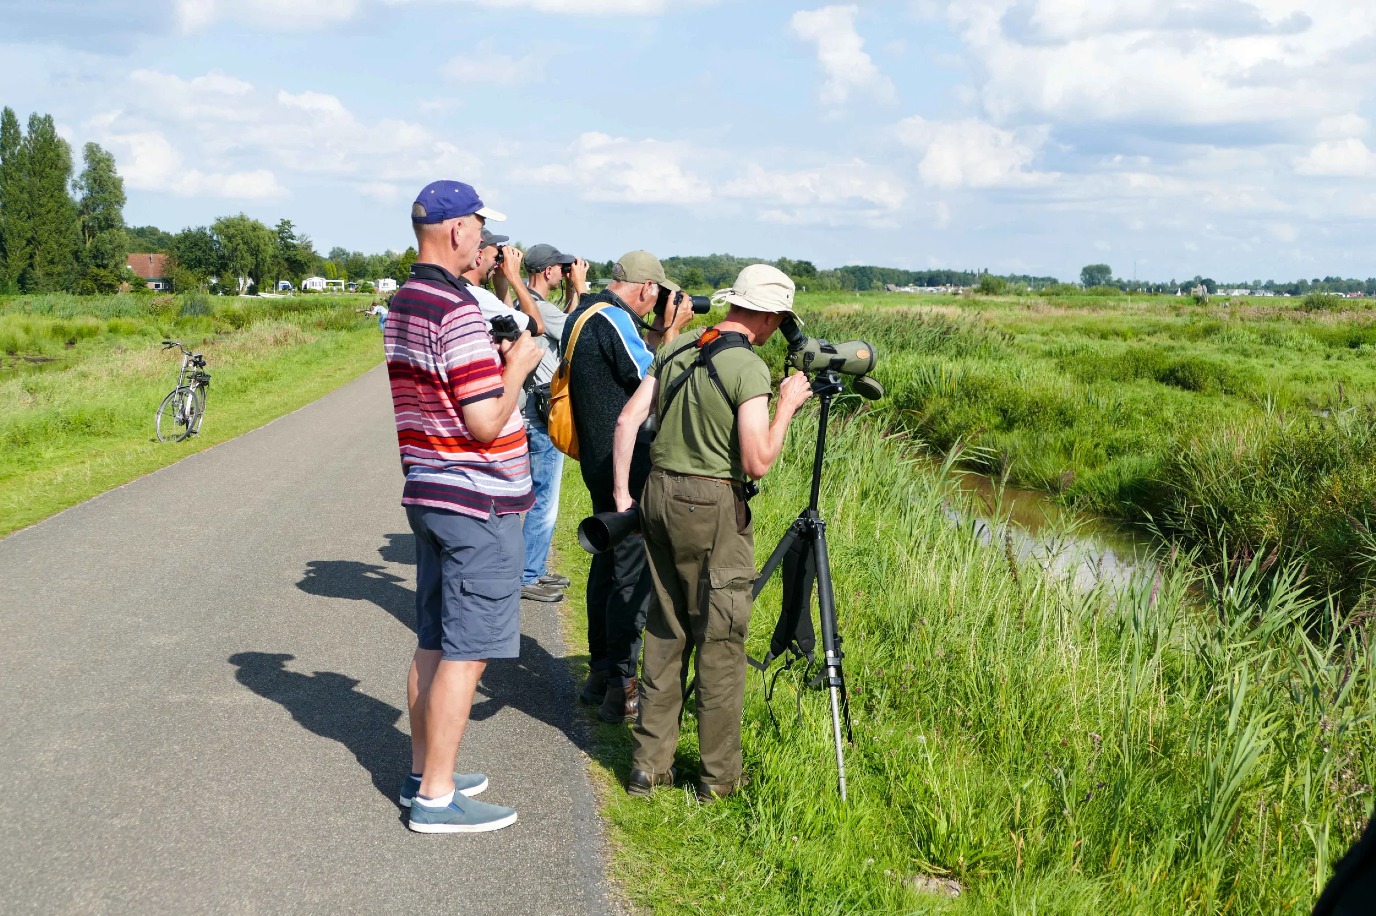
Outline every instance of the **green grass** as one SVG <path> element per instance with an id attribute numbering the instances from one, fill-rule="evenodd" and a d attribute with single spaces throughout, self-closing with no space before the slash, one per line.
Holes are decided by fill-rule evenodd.
<path id="1" fill-rule="evenodd" d="M 381 347 L 375 320 L 356 313 L 357 297 L 315 297 L 287 300 L 127 295 L 106 297 L 38 296 L 0 300 L 0 537 L 215 443 L 223 442 L 308 403 L 381 362 Z M 174 386 L 180 354 L 160 349 L 163 338 L 178 339 L 207 357 L 212 379 L 202 434 L 184 443 L 159 443 L 154 436 L 153 416 L 162 398 Z"/>
<path id="2" fill-rule="evenodd" d="M 1370 434 L 1376 403 L 1376 314 L 1363 306 L 1346 312 L 1308 310 L 1302 300 L 1265 300 L 1203 308 L 1172 298 L 1001 299 L 859 295 L 841 303 L 810 296 L 800 305 L 811 335 L 872 340 L 882 357 L 876 374 L 889 391 L 877 408 L 884 424 L 943 454 L 958 449 L 960 463 L 1054 495 L 1066 505 L 1153 526 L 1201 550 L 1209 563 L 1237 562 L 1259 552 L 1305 562 L 1317 591 L 1334 591 L 1349 609 L 1369 599 L 1373 575 L 1371 531 L 1376 527 L 1376 438 Z M 783 355 L 777 342 L 767 350 L 776 366 Z"/>
<path id="3" fill-rule="evenodd" d="M 878 416 L 834 422 L 822 490 L 855 727 L 855 745 L 846 748 L 851 801 L 838 801 L 825 694 L 803 691 L 792 673 L 780 677 L 771 725 L 757 674 L 748 683 L 744 741 L 747 770 L 756 781 L 740 796 L 702 807 L 680 788 L 637 800 L 618 789 L 630 763 L 628 730 L 597 725 L 596 769 L 602 776 L 614 850 L 611 875 L 634 904 L 656 913 L 1263 913 L 1305 911 L 1371 809 L 1376 688 L 1371 647 L 1359 627 L 1346 627 L 1299 585 L 1294 567 L 1263 576 L 1259 557 L 1221 586 L 1180 557 L 1121 591 L 1079 592 L 984 545 L 971 525 L 953 523 L 944 509 L 956 495 L 943 472 L 915 458 L 908 442 L 881 434 Z M 813 429 L 808 414 L 796 421 L 785 453 L 754 502 L 758 559 L 765 556 L 807 500 Z M 578 582 L 587 565 L 572 536 L 588 505 L 575 467 L 569 467 L 557 538 L 563 570 Z M 778 616 L 777 582 L 757 602 L 749 645 L 758 658 Z M 910 882 L 932 876 L 953 877 L 964 889 L 956 900 L 913 889 Z M 679 769 L 691 777 L 697 765 L 691 714 L 679 750 Z M 581 645 L 583 609 L 575 599 L 570 608 L 570 645 Z M 1311 638 L 1308 620 L 1327 618 L 1326 636 Z"/>

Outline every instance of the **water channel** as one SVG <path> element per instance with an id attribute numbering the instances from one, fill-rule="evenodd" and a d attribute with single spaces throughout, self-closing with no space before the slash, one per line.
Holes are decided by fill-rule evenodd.
<path id="1" fill-rule="evenodd" d="M 1011 550 L 1019 565 L 1035 564 L 1054 578 L 1072 578 L 1077 589 L 1088 591 L 1103 583 L 1113 588 L 1126 586 L 1133 576 L 1156 569 L 1160 542 L 1150 535 L 1097 516 L 1066 510 L 1042 492 L 1000 485 L 987 475 L 953 468 L 951 472 L 958 490 L 967 498 L 950 502 L 946 512 L 954 524 L 972 524 L 982 542 Z"/>

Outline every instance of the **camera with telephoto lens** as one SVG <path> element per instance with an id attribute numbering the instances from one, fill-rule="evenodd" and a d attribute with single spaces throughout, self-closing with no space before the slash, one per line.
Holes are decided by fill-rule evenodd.
<path id="1" fill-rule="evenodd" d="M 787 364 L 813 378 L 815 384 L 819 377 L 829 376 L 834 378 L 837 373 L 853 376 L 852 389 L 870 401 L 883 397 L 884 389 L 880 383 L 868 375 L 877 363 L 877 355 L 873 346 L 866 341 L 857 340 L 834 343 L 822 339 L 807 337 L 793 317 L 787 316 L 780 327 L 788 345 Z M 839 379 L 834 384 L 839 386 Z"/>
<path id="2" fill-rule="evenodd" d="M 499 315 L 490 319 L 490 334 L 495 344 L 504 341 L 509 341 L 513 342 L 519 338 L 522 332 L 512 315 Z"/>
<path id="3" fill-rule="evenodd" d="M 676 307 L 683 305 L 685 297 L 690 301 L 693 313 L 699 315 L 707 314 L 711 307 L 710 298 L 703 296 L 688 296 L 682 290 L 672 291 L 661 285 L 653 313 L 659 318 L 663 319 L 670 304 Z"/>

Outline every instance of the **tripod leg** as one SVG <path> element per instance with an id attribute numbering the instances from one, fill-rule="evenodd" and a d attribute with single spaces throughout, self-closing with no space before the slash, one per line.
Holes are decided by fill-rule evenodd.
<path id="1" fill-rule="evenodd" d="M 829 690 L 840 794 L 843 801 L 847 798 L 846 778 L 842 739 L 840 693 L 845 688 L 839 635 L 837 630 L 833 588 L 825 536 L 825 522 L 818 517 L 815 521 L 814 551 L 816 562 L 819 614 L 824 655 L 824 676 Z"/>
<path id="2" fill-rule="evenodd" d="M 761 569 L 752 586 L 752 601 L 757 598 L 794 543 L 798 540 L 802 527 L 801 518 L 793 522 Z"/>

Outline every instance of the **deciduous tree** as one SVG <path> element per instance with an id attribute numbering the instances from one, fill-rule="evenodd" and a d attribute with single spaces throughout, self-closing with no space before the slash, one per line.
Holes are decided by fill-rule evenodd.
<path id="1" fill-rule="evenodd" d="M 1108 285 L 1112 280 L 1112 268 L 1106 264 L 1100 263 L 1087 265 L 1082 268 L 1080 276 L 1082 286 L 1086 288 Z"/>
<path id="2" fill-rule="evenodd" d="M 118 275 L 127 261 L 128 243 L 122 210 L 126 200 L 123 182 L 117 172 L 114 157 L 95 143 L 86 143 L 84 150 L 84 168 L 75 185 L 79 194 L 78 211 L 82 244 L 82 267 L 85 272 L 98 269 Z"/>
<path id="3" fill-rule="evenodd" d="M 261 284 L 267 281 L 277 249 L 277 235 L 264 224 L 241 213 L 237 215 L 218 218 L 211 227 L 219 257 L 220 284 L 242 292 L 249 281 Z M 238 283 L 241 277 L 245 283 Z"/>

